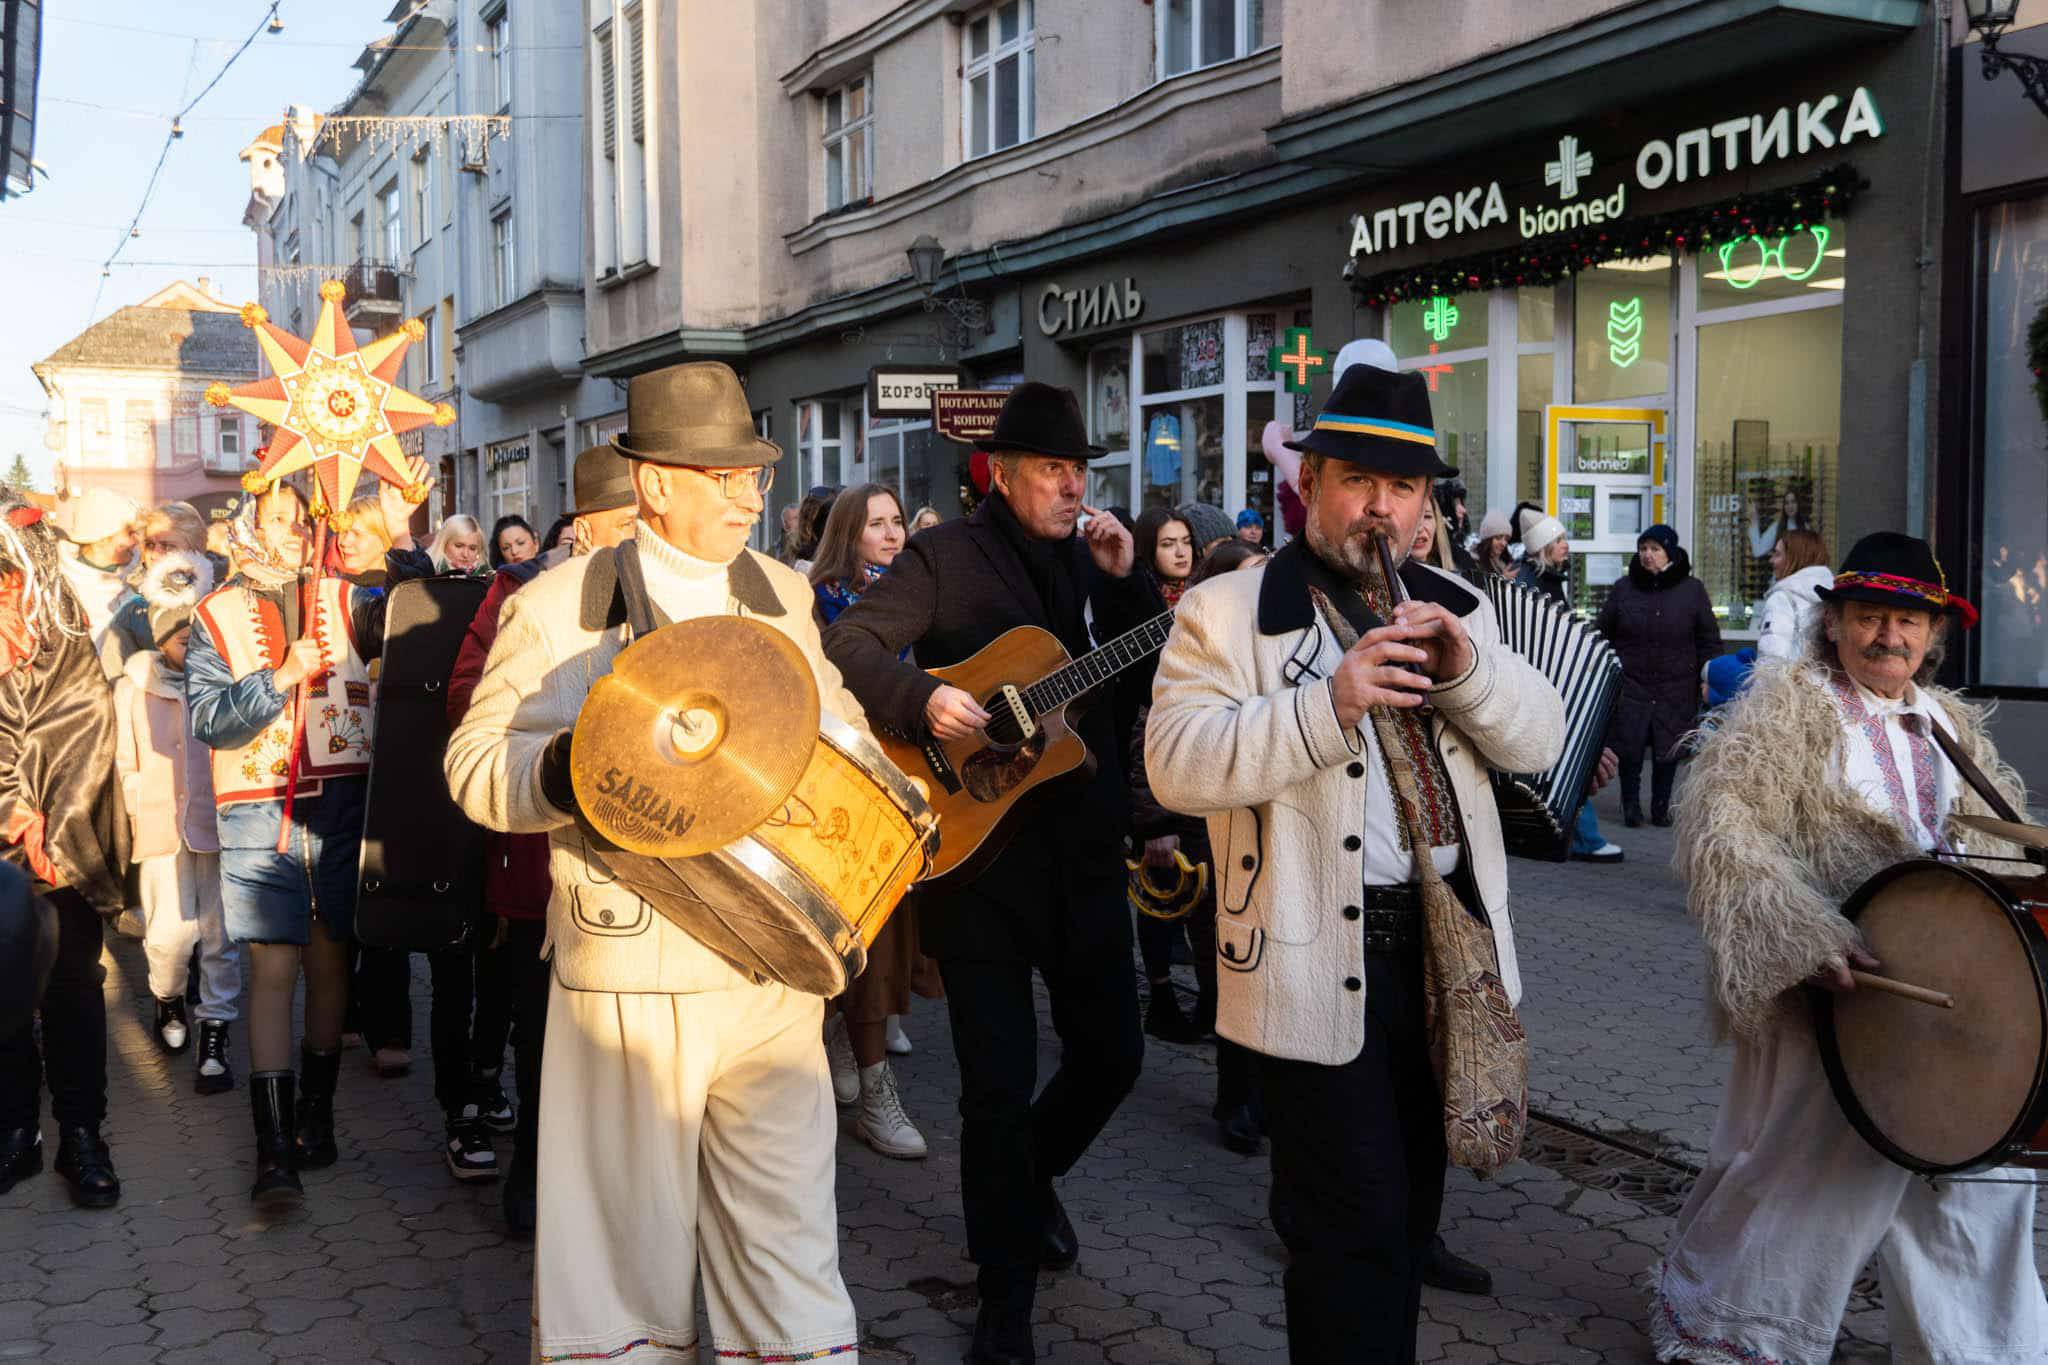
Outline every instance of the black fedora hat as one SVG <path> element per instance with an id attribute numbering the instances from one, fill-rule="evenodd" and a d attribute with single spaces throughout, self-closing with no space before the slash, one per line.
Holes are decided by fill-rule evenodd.
<path id="1" fill-rule="evenodd" d="M 977 442 L 978 449 L 991 452 L 1011 451 L 1067 459 L 1089 460 L 1109 453 L 1106 447 L 1090 444 L 1078 403 L 1072 390 L 1029 380 L 1012 389 L 999 413 L 990 436 Z"/>
<path id="2" fill-rule="evenodd" d="M 1851 548 L 1838 570 L 1832 586 L 1816 589 L 1817 596 L 1828 602 L 1856 601 L 1951 614 L 1965 630 L 1977 624 L 1978 612 L 1970 602 L 1948 590 L 1943 572 L 1927 541 L 1900 532 L 1884 531 L 1866 535 Z"/>
<path id="3" fill-rule="evenodd" d="M 1286 444 L 1289 448 L 1361 464 L 1389 474 L 1436 477 L 1456 476 L 1457 469 L 1445 464 L 1438 455 L 1426 379 L 1419 371 L 1396 372 L 1361 363 L 1348 366 L 1308 434 Z"/>

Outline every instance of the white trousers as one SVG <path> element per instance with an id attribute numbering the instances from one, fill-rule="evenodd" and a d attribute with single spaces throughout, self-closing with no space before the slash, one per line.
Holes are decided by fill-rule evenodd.
<path id="1" fill-rule="evenodd" d="M 592 1359 L 630 1363 L 698 1360 L 694 1289 L 701 1272 L 713 1345 L 720 1359 L 857 1362 L 856 1314 L 839 1271 L 834 1183 L 837 1118 L 821 1036 L 822 1000 L 773 985 L 682 995 L 574 991 L 556 982 L 550 997 L 540 1107 L 533 1359 L 538 1365 Z"/>
<path id="2" fill-rule="evenodd" d="M 241 988 L 240 950 L 226 934 L 222 909 L 219 855 L 181 849 L 178 853 L 143 859 L 137 862 L 141 906 L 145 922 L 144 944 L 151 994 L 162 1000 L 184 996 L 189 959 L 195 943 L 200 947 L 200 1002 L 192 1014 L 199 1020 L 232 1021 L 238 1017 L 237 1001 Z"/>
<path id="3" fill-rule="evenodd" d="M 1830 1360 L 1854 1280 L 1874 1255 L 1878 1262 L 1894 1362 L 1958 1365 L 2048 1361 L 2048 1301 L 2036 1271 L 2032 1228 L 2036 1191 L 2027 1172 L 2014 1168 L 1985 1173 L 2030 1184 L 1930 1183 L 1887 1161 L 1854 1133 L 1830 1091 L 1812 1033 L 1803 1017 L 1781 1023 L 1764 1039 L 1739 1041 L 1704 1170 L 1679 1217 L 1666 1258 L 1653 1272 L 1652 1333 L 1660 1361 L 1687 1360 L 1699 1365 L 1823 1365 Z"/>

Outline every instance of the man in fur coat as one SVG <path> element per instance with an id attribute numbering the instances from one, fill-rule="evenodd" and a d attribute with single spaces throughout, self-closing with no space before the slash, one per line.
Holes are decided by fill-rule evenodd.
<path id="1" fill-rule="evenodd" d="M 1828 1362 L 1853 1282 L 1874 1254 L 1880 1263 L 1895 1359 L 1949 1362 L 2048 1360 L 2048 1306 L 2034 1265 L 2032 1184 L 1931 1183 L 1886 1160 L 1851 1128 L 1829 1090 L 1800 988 L 1855 989 L 1851 969 L 1877 966 L 1838 907 L 1861 882 L 1889 865 L 1940 849 L 2006 856 L 2017 850 L 1956 826 L 1957 813 L 1990 813 L 1934 742 L 1929 725 L 1940 725 L 2017 809 L 2027 806 L 2022 782 L 1995 754 L 1979 710 L 1929 683 L 1952 619 L 1973 625 L 1975 610 L 1950 593 L 1926 542 L 1897 533 L 1876 533 L 1855 545 L 1835 578 L 1802 658 L 1761 661 L 1722 725 L 1699 753 L 1678 815 L 1678 862 L 1707 945 L 1710 1012 L 1718 1032 L 1735 1037 L 1735 1056 L 1705 1169 L 1680 1216 L 1665 1260 L 1652 1271 L 1652 1334 L 1660 1360 L 1709 1365 Z"/>

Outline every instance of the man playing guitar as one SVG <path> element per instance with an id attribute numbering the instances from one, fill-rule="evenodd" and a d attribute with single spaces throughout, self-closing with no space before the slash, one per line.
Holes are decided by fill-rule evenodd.
<path id="1" fill-rule="evenodd" d="M 1135 1082 L 1142 1056 L 1121 841 L 1131 821 L 1110 706 L 1098 704 L 1073 721 L 1096 766 L 1054 786 L 1046 800 L 1023 812 L 1006 847 L 979 872 L 929 886 L 919 897 L 923 945 L 941 967 L 961 1074 L 962 1182 L 970 1257 L 979 1264 L 980 1311 L 969 1361 L 993 1364 L 1033 1360 L 1030 1319 L 1037 1270 L 1070 1266 L 1079 1248 L 1050 1183 L 1073 1165 Z M 1050 629 L 1077 656 L 1090 647 L 1083 607 L 1091 607 L 1097 636 L 1107 640 L 1159 613 L 1163 604 L 1134 566 L 1132 537 L 1117 521 L 1082 504 L 1087 461 L 1107 452 L 1088 443 L 1077 403 L 1068 390 L 1027 382 L 1011 393 L 984 448 L 992 454 L 992 489 L 973 515 L 920 532 L 881 578 L 825 632 L 825 650 L 874 724 L 914 738 L 965 739 L 990 721 L 976 698 L 921 671 L 964 660 L 1015 626 Z M 1031 969 L 1044 977 L 1063 1050 L 1060 1068 L 1035 1100 L 1037 1035 Z"/>

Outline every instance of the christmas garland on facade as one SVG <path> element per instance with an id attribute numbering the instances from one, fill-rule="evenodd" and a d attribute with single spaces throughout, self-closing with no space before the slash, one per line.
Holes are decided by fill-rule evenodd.
<path id="1" fill-rule="evenodd" d="M 1603 262 L 1701 250 L 1711 243 L 1750 236 L 1780 236 L 1845 213 L 1868 182 L 1846 162 L 1796 185 L 1737 196 L 1711 204 L 1653 216 L 1591 225 L 1479 254 L 1384 272 L 1354 280 L 1353 290 L 1361 304 L 1374 306 L 1480 290 L 1555 283 Z M 2034 333 L 2030 333 L 2030 357 L 2043 355 L 2033 345 Z M 2045 366 L 2035 360 L 2037 377 Z"/>
<path id="2" fill-rule="evenodd" d="M 2026 336 L 2026 355 L 2028 367 L 2033 378 L 2033 387 L 2043 418 L 2044 424 L 2048 424 L 2048 299 L 2044 299 L 2037 309 Z"/>

